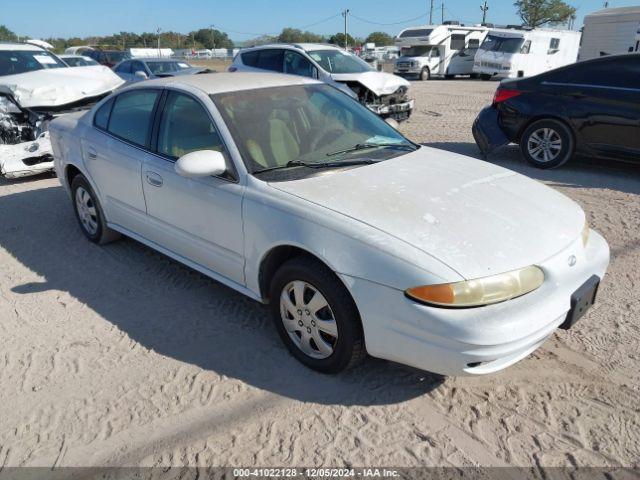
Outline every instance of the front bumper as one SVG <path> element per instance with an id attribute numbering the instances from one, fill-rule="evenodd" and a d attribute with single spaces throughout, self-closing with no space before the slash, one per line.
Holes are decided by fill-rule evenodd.
<path id="1" fill-rule="evenodd" d="M 36 140 L 12 145 L 0 145 L 0 175 L 10 179 L 34 175 L 47 171 L 52 170 L 54 166 L 53 159 L 53 153 L 48 132 L 43 132 Z"/>
<path id="2" fill-rule="evenodd" d="M 367 104 L 366 107 L 383 118 L 391 117 L 398 121 L 400 121 L 408 119 L 414 107 L 414 99 L 405 102 L 390 104 Z"/>
<path id="3" fill-rule="evenodd" d="M 498 371 L 517 362 L 538 348 L 564 321 L 570 309 L 571 294 L 593 275 L 603 278 L 609 261 L 609 249 L 605 240 L 596 231 L 591 231 L 590 239 L 585 249 L 580 238 L 557 254 L 538 265 L 545 273 L 545 282 L 539 289 L 521 297 L 490 306 L 467 309 L 444 309 L 422 305 L 405 298 L 401 291 L 362 279 L 341 275 L 351 291 L 361 314 L 367 351 L 372 356 L 390 360 L 440 374 L 456 376 L 486 374 Z M 570 267 L 567 258 L 576 256 L 576 263 Z"/>

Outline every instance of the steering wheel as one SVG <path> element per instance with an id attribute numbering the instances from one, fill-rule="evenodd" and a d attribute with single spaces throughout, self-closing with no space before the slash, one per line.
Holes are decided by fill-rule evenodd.
<path id="1" fill-rule="evenodd" d="M 318 146 L 324 144 L 329 143 L 345 133 L 345 129 L 340 125 L 330 124 L 319 130 L 312 140 L 310 142 L 310 147 L 309 147 L 311 151 L 317 150 Z"/>

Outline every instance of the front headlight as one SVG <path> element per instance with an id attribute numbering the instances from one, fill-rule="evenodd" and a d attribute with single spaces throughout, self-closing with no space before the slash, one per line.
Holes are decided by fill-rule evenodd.
<path id="1" fill-rule="evenodd" d="M 471 280 L 452 283 L 421 286 L 410 288 L 405 291 L 406 295 L 413 300 L 433 306 L 459 308 L 477 307 L 505 301 L 528 293 L 540 287 L 544 281 L 544 274 L 542 270 L 534 265 L 525 268 L 492 276 Z"/>
<path id="2" fill-rule="evenodd" d="M 588 222 L 585 221 L 585 225 L 584 226 L 581 234 L 583 246 L 586 247 L 589 239 L 590 229 Z"/>

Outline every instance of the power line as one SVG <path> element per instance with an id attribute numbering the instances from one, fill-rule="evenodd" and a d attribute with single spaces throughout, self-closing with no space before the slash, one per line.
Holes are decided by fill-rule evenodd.
<path id="1" fill-rule="evenodd" d="M 351 12 L 350 16 L 353 18 L 365 23 L 376 25 L 385 26 L 404 24 L 412 22 L 428 16 L 428 14 L 422 14 L 416 17 L 410 19 L 394 22 L 388 23 L 384 23 L 373 21 L 368 20 L 357 16 Z M 439 7 L 434 10 L 440 10 L 441 7 Z"/>

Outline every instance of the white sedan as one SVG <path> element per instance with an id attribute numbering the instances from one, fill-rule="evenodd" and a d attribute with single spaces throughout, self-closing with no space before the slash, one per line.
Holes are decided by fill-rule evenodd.
<path id="1" fill-rule="evenodd" d="M 57 118 L 50 126 L 57 174 L 70 195 L 82 231 L 91 242 L 105 243 L 125 234 L 267 305 L 277 330 L 291 353 L 305 365 L 323 372 L 337 372 L 360 361 L 367 354 L 447 375 L 486 374 L 512 365 L 540 346 L 557 328 L 570 328 L 593 302 L 610 257 L 606 241 L 588 226 L 582 209 L 571 200 L 536 181 L 482 161 L 414 144 L 349 96 L 316 80 L 272 74 L 237 73 L 201 75 L 144 82 L 112 94 L 87 113 Z"/>

